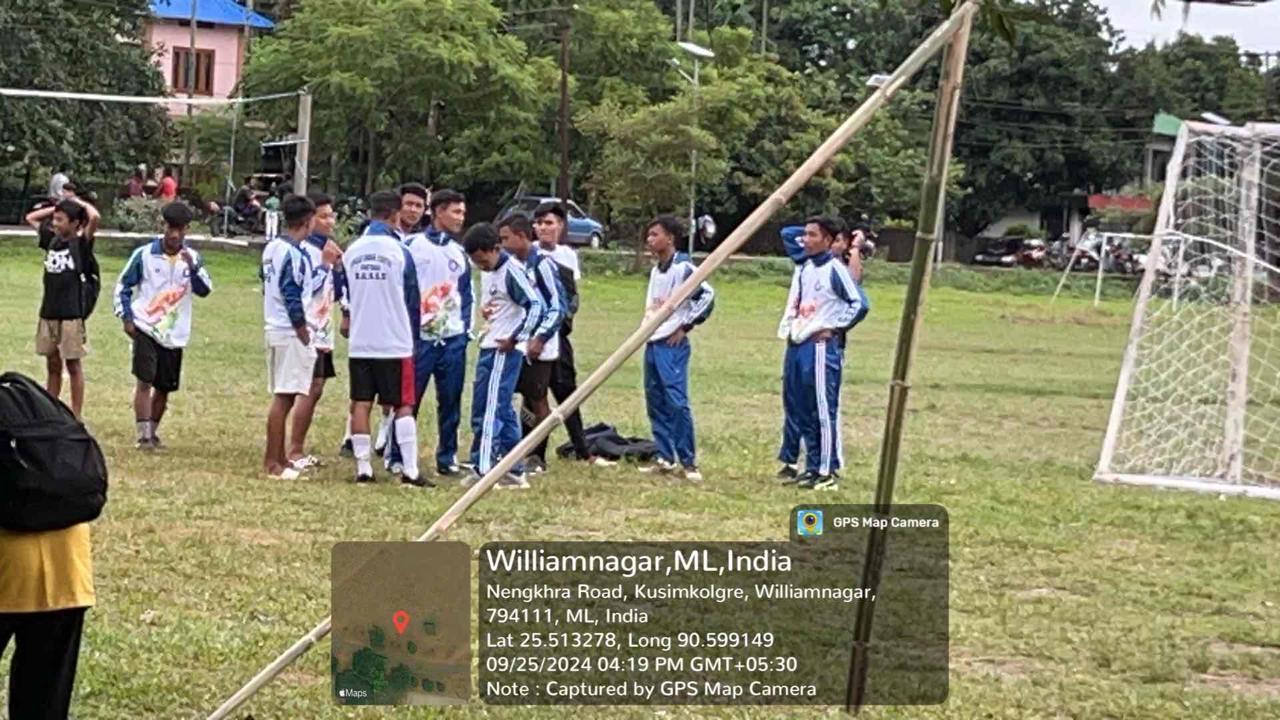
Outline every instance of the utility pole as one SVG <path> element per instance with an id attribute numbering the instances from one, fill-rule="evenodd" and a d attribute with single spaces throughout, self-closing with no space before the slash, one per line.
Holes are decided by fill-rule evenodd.
<path id="1" fill-rule="evenodd" d="M 197 0 L 189 0 L 191 9 L 189 18 L 190 34 L 185 76 L 188 90 L 187 95 L 188 99 L 193 98 L 196 73 L 197 55 L 196 51 L 197 33 Z M 181 181 L 191 186 L 190 170 L 194 144 L 193 111 L 194 105 L 188 102 L 186 110 L 187 126 L 183 169 Z"/>
<path id="2" fill-rule="evenodd" d="M 675 39 L 677 42 L 681 40 L 682 30 L 682 21 L 683 9 L 682 0 L 675 0 Z M 694 0 L 690 0 L 691 3 Z"/>
<path id="3" fill-rule="evenodd" d="M 564 200 L 568 200 L 570 196 L 570 164 L 569 141 L 570 105 L 569 90 L 569 75 L 572 8 L 568 8 L 562 17 L 560 31 L 560 93 L 559 116 L 559 140 L 560 160 L 557 196 Z"/>

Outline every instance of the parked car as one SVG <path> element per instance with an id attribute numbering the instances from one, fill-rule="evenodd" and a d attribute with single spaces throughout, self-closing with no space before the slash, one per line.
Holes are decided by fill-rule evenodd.
<path id="1" fill-rule="evenodd" d="M 573 200 L 565 200 L 564 203 L 568 217 L 566 243 L 572 245 L 586 245 L 596 249 L 606 247 L 607 243 L 603 224 L 585 213 Z M 555 197 L 523 195 L 512 199 L 497 215 L 495 222 L 500 221 L 513 213 L 523 213 L 531 218 L 536 207 L 545 201 L 557 201 Z"/>
<path id="2" fill-rule="evenodd" d="M 1007 267 L 1015 267 L 1023 263 L 1023 257 L 1030 249 L 1024 247 L 1024 240 L 1020 238 L 1000 238 L 989 241 L 986 248 L 974 255 L 972 263 L 980 265 Z"/>

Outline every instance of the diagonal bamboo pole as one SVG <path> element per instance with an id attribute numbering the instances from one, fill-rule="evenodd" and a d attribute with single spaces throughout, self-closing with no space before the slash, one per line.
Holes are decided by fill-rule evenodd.
<path id="1" fill-rule="evenodd" d="M 911 273 L 902 314 L 883 437 L 875 501 L 875 513 L 886 515 L 890 514 L 910 385 L 910 377 L 918 330 L 922 322 L 934 241 L 944 232 L 946 184 L 972 21 L 971 15 L 965 15 L 944 54 L 942 73 L 939 82 L 925 177 L 923 184 Z M 874 602 L 867 599 L 858 599 L 847 687 L 846 711 L 857 712 L 865 701 L 869 642 L 871 638 Z M 887 533 L 883 528 L 871 528 L 860 587 L 870 587 L 874 595 L 879 585 L 886 547 Z"/>
<path id="2" fill-rule="evenodd" d="M 967 28 L 977 6 L 974 0 L 969 0 L 926 38 L 896 70 L 885 84 L 872 93 L 798 169 L 707 257 L 691 276 L 681 284 L 658 312 L 646 320 L 560 405 L 477 483 L 459 498 L 417 541 L 430 541 L 439 538 L 507 472 L 604 383 L 708 277 L 735 252 L 817 173 L 826 165 L 854 134 L 870 122 L 876 111 L 882 106 L 963 28 Z M 325 618 L 211 713 L 207 720 L 223 720 L 289 665 L 329 633 L 332 618 Z"/>

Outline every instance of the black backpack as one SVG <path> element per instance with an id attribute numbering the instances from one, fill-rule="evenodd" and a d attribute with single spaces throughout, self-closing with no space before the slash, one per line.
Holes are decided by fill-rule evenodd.
<path id="1" fill-rule="evenodd" d="M 630 460 L 638 462 L 646 462 L 652 460 L 657 454 L 657 446 L 652 440 L 638 437 L 623 437 L 614 426 L 603 423 L 596 423 L 583 431 L 590 454 L 612 460 Z M 574 452 L 572 443 L 568 442 L 556 448 L 557 455 L 562 458 L 569 458 Z"/>
<path id="2" fill-rule="evenodd" d="M 94 251 L 92 242 L 88 242 L 80 235 L 75 241 L 81 274 L 81 296 L 84 319 L 88 319 L 94 311 L 101 292 L 101 286 L 100 267 Z"/>
<path id="3" fill-rule="evenodd" d="M 33 380 L 16 372 L 0 373 L 0 528 L 22 531 L 43 531 L 59 529 L 97 519 L 106 502 L 108 472 L 100 447 L 69 409 Z"/>

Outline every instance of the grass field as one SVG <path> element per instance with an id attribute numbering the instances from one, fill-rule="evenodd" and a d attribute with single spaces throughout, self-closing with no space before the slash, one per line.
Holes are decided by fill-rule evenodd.
<path id="1" fill-rule="evenodd" d="M 1127 329 L 1129 303 L 1112 300 L 1096 311 L 1086 302 L 936 288 L 931 297 L 918 358 L 897 499 L 946 505 L 952 527 L 952 696 L 942 707 L 868 709 L 870 718 L 1271 718 L 1280 716 L 1280 504 L 1097 485 L 1091 480 Z M 208 253 L 216 292 L 198 304 L 184 380 L 161 430 L 170 449 L 155 456 L 134 452 L 128 344 L 106 308 L 91 323 L 86 420 L 104 446 L 112 473 L 111 502 L 93 530 L 98 606 L 89 614 L 74 708 L 78 718 L 200 718 L 329 611 L 329 553 L 335 540 L 415 538 L 461 491 L 457 486 L 422 492 L 352 486 L 347 463 L 333 462 L 312 481 L 271 483 L 259 472 L 266 403 L 255 259 L 245 255 Z M 560 464 L 529 493 L 496 493 L 482 501 L 448 536 L 477 546 L 488 540 L 786 539 L 788 510 L 803 496 L 772 481 L 780 412 L 780 345 L 774 335 L 787 277 L 758 275 L 720 279 L 715 316 L 694 334 L 692 394 L 705 484 L 693 487 L 618 469 L 581 470 Z M 847 468 L 842 489 L 824 502 L 869 501 L 903 287 L 876 281 L 871 266 L 872 313 L 851 339 L 843 398 Z M 33 347 L 40 281 L 38 252 L 5 242 L 0 257 L 0 366 L 44 377 Z M 588 276 L 575 334 L 582 372 L 594 367 L 637 324 L 644 290 L 642 277 Z M 330 703 L 327 640 L 262 692 L 240 715 L 257 718 L 378 717 L 380 711 L 344 712 Z M 632 360 L 586 405 L 586 417 L 647 434 L 638 361 Z M 341 435 L 345 371 L 320 407 L 314 449 L 332 458 Z M 452 717 L 564 718 L 566 708 L 501 709 L 475 705 L 439 712 Z M 812 716 L 823 711 L 694 708 L 665 708 L 664 717 Z M 593 717 L 653 717 L 653 709 L 623 708 L 574 712 Z M 399 709 L 385 716 L 426 718 L 434 711 Z M 103 272 L 114 278 L 124 258 L 107 257 Z"/>

